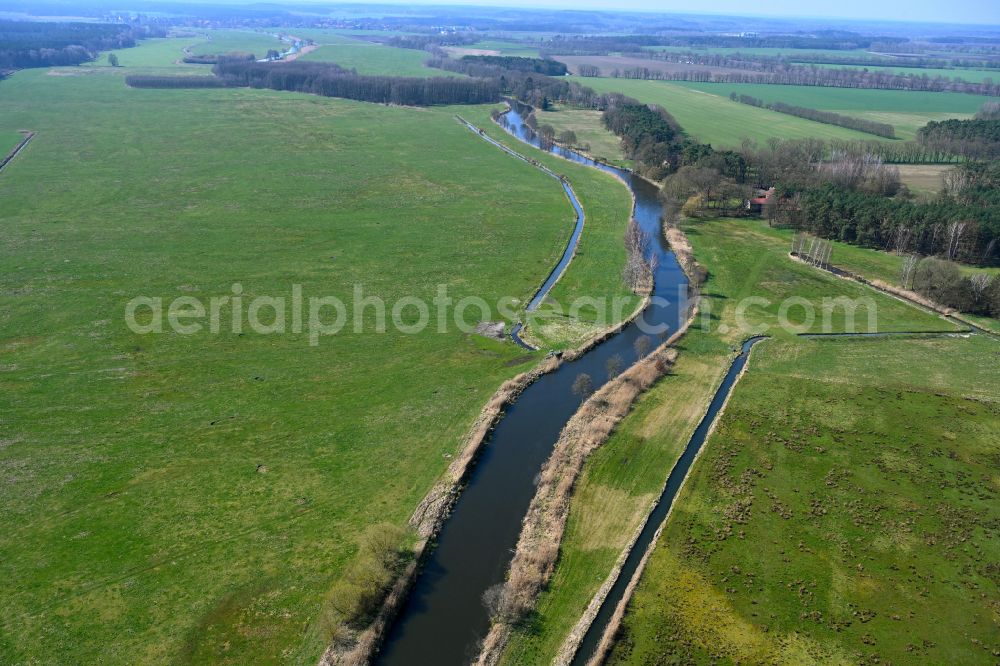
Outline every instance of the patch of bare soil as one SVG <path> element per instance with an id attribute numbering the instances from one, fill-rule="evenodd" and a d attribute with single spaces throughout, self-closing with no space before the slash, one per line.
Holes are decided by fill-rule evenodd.
<path id="1" fill-rule="evenodd" d="M 652 72 L 659 72 L 666 75 L 684 72 L 709 72 L 713 74 L 728 74 L 746 72 L 735 68 L 671 62 L 637 57 L 619 56 L 556 55 L 552 58 L 566 64 L 572 74 L 579 74 L 579 65 L 591 65 L 598 68 L 602 76 L 612 76 L 615 70 L 621 71 L 644 68 Z"/>

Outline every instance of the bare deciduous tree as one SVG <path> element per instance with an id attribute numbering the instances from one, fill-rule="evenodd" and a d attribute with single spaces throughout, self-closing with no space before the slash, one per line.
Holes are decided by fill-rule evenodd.
<path id="1" fill-rule="evenodd" d="M 573 382 L 572 387 L 572 392 L 582 398 L 585 398 L 592 394 L 594 389 L 592 379 L 588 373 L 580 373 Z"/>
<path id="2" fill-rule="evenodd" d="M 650 346 L 650 340 L 648 336 L 641 336 L 634 341 L 634 349 L 638 358 L 641 359 L 649 352 Z"/>
<path id="3" fill-rule="evenodd" d="M 615 354 L 607 360 L 606 367 L 608 378 L 611 379 L 619 375 L 622 369 L 624 362 L 621 356 L 617 354 Z"/>

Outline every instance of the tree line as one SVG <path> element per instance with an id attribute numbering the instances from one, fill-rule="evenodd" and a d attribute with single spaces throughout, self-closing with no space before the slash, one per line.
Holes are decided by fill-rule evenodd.
<path id="1" fill-rule="evenodd" d="M 971 82 L 924 74 L 895 74 L 885 70 L 843 69 L 808 66 L 804 67 L 793 67 L 772 71 L 724 71 L 689 69 L 674 71 L 643 67 L 617 68 L 611 71 L 610 77 L 618 78 L 701 82 L 762 84 L 920 91 L 929 92 L 957 92 L 988 96 L 1000 96 L 1000 83 L 982 82 Z"/>
<path id="2" fill-rule="evenodd" d="M 620 138 L 622 148 L 626 157 L 635 161 L 641 174 L 653 180 L 660 180 L 682 166 L 693 163 L 713 153 L 711 146 L 697 142 L 687 137 L 673 118 L 662 108 L 647 105 L 623 96 L 609 105 L 602 114 L 602 121 L 606 128 Z"/>
<path id="3" fill-rule="evenodd" d="M 832 64 L 841 65 L 851 68 L 879 67 L 900 65 L 899 59 L 873 55 L 832 55 L 821 53 L 808 53 L 775 56 L 739 53 L 698 53 L 692 52 L 682 53 L 667 51 L 642 51 L 641 56 L 649 59 L 684 64 L 768 72 L 791 71 L 797 69 L 811 69 L 818 64 Z M 969 60 L 965 59 L 916 58 L 906 58 L 905 66 L 915 68 L 1000 68 L 1000 59 Z M 956 72 L 955 78 L 960 79 L 962 74 Z"/>
<path id="4" fill-rule="evenodd" d="M 1000 160 L 962 163 L 945 181 L 945 189 L 931 201 L 916 201 L 887 196 L 888 192 L 829 179 L 824 182 L 779 184 L 779 196 L 793 201 L 794 205 L 782 207 L 775 216 L 777 222 L 807 230 L 819 236 L 888 251 L 942 257 L 947 260 L 975 264 L 994 264 L 1000 257 Z"/>
<path id="5" fill-rule="evenodd" d="M 888 138 L 895 138 L 895 130 L 892 125 L 844 115 L 832 112 L 786 104 L 781 102 L 767 103 L 760 99 L 752 96 L 733 92 L 729 97 L 734 101 L 818 122 L 847 128 Z"/>
<path id="6" fill-rule="evenodd" d="M 967 158 L 986 159 L 1000 157 L 1000 119 L 983 119 L 978 118 L 969 120 L 950 119 L 941 121 L 931 121 L 917 131 L 917 140 L 920 144 Z"/>
<path id="7" fill-rule="evenodd" d="M 101 51 L 135 46 L 138 39 L 154 36 L 162 36 L 162 30 L 143 26 L 116 24 L 0 20 L 0 69 L 12 69 L 75 65 L 92 60 Z"/>
<path id="8" fill-rule="evenodd" d="M 213 67 L 213 72 L 225 85 L 302 92 L 386 104 L 421 106 L 449 104 L 472 104 L 493 103 L 500 100 L 500 88 L 496 80 L 449 77 L 417 78 L 359 75 L 353 70 L 348 70 L 331 63 L 299 61 L 266 63 L 223 60 Z"/>
<path id="9" fill-rule="evenodd" d="M 512 56 L 478 55 L 467 55 L 462 57 L 463 61 L 493 66 L 508 70 L 539 73 L 548 76 L 565 76 L 568 71 L 564 63 L 549 59 Z"/>

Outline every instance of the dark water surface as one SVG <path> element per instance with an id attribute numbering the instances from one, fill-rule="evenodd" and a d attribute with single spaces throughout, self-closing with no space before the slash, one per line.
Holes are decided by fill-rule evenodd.
<path id="1" fill-rule="evenodd" d="M 375 663 L 447 666 L 467 663 L 478 654 L 479 643 L 489 630 L 489 615 L 482 601 L 483 592 L 504 580 L 543 462 L 548 458 L 564 426 L 582 401 L 571 389 L 578 374 L 589 373 L 596 390 L 608 380 L 606 362 L 617 354 L 627 367 L 637 361 L 636 340 L 648 336 L 650 350 L 679 328 L 687 312 L 687 278 L 662 240 L 661 209 L 656 186 L 624 170 L 601 164 L 558 146 L 549 150 L 573 161 L 617 175 L 631 188 L 636 200 L 634 216 L 649 240 L 650 253 L 656 256 L 654 298 L 639 319 L 577 359 L 536 380 L 509 406 L 473 467 L 464 490 L 438 536 L 437 541 L 388 635 Z M 521 140 L 539 147 L 539 143 L 516 109 L 506 115 L 508 131 Z M 580 209 L 571 190 L 567 190 L 575 208 Z M 658 333 L 647 333 L 659 324 L 664 330 Z"/>

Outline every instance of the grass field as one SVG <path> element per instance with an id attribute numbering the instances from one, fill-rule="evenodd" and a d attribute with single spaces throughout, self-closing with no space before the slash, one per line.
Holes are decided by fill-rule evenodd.
<path id="1" fill-rule="evenodd" d="M 678 86 L 727 98 L 733 92 L 750 95 L 769 103 L 778 101 L 794 105 L 831 111 L 891 124 L 895 127 L 899 138 L 912 140 L 918 128 L 933 120 L 970 117 L 986 102 L 995 98 L 958 93 L 902 91 L 890 90 L 754 84 L 695 83 L 679 82 Z"/>
<path id="2" fill-rule="evenodd" d="M 1000 555 L 996 468 L 1000 450 L 995 435 L 1000 426 L 1000 388 L 995 371 L 997 341 L 979 336 L 970 338 L 767 341 L 755 349 L 748 369 L 686 484 L 636 591 L 611 663 L 992 663 L 997 644 L 995 563 Z"/>
<path id="3" fill-rule="evenodd" d="M 621 279 L 621 269 L 626 259 L 622 238 L 631 210 L 630 194 L 625 185 L 611 175 L 569 161 L 526 145 L 511 137 L 494 123 L 484 107 L 472 107 L 459 112 L 469 121 L 486 130 L 490 136 L 517 151 L 541 162 L 557 173 L 567 177 L 585 210 L 586 221 L 577 251 L 568 271 L 550 292 L 549 302 L 557 302 L 566 308 L 578 298 L 607 295 L 609 299 L 620 298 L 625 302 L 638 305 L 639 299 L 626 289 Z M 583 307 L 578 318 L 555 316 L 543 319 L 543 326 L 529 326 L 529 334 L 541 344 L 543 349 L 575 347 L 612 322 L 601 322 L 595 309 Z M 629 306 L 622 311 L 628 315 L 635 309 Z"/>
<path id="4" fill-rule="evenodd" d="M 538 57 L 539 51 L 537 47 L 527 45 L 512 41 L 500 39 L 485 39 L 469 45 L 465 48 L 487 51 L 494 51 L 502 55 L 508 55 L 526 57 Z"/>
<path id="5" fill-rule="evenodd" d="M 659 104 L 672 114 L 688 134 L 718 148 L 738 147 L 745 136 L 763 143 L 771 138 L 878 139 L 872 135 L 775 112 L 734 102 L 726 96 L 705 93 L 699 90 L 665 82 L 606 78 L 573 77 L 577 82 L 601 92 L 620 92 L 647 103 Z"/>
<path id="6" fill-rule="evenodd" d="M 626 160 L 621 149 L 620 139 L 604 127 L 601 118 L 603 114 L 599 111 L 558 106 L 554 106 L 550 111 L 535 110 L 539 124 L 548 124 L 554 127 L 558 133 L 564 130 L 571 130 L 576 133 L 579 145 L 589 145 L 589 150 L 585 151 L 590 156 L 609 163 L 627 167 L 631 167 L 631 160 Z"/>
<path id="7" fill-rule="evenodd" d="M 252 53 L 258 58 L 263 58 L 269 50 L 273 49 L 280 52 L 288 49 L 288 44 L 279 40 L 275 34 L 244 30 L 211 30 L 205 32 L 205 39 L 194 44 L 190 49 L 192 53 L 197 55 L 224 54 L 235 52 Z"/>
<path id="8" fill-rule="evenodd" d="M 685 227 L 698 258 L 710 271 L 710 278 L 704 287 L 706 316 L 679 342 L 680 355 L 671 372 L 642 397 L 636 409 L 624 420 L 609 440 L 590 457 L 575 493 L 555 575 L 531 622 L 514 635 L 504 659 L 509 664 L 550 662 L 655 500 L 670 470 L 699 421 L 735 350 L 746 334 L 738 325 L 736 311 L 741 298 L 761 297 L 775 304 L 795 295 L 819 305 L 824 297 L 871 295 L 878 309 L 877 330 L 947 330 L 951 328 L 944 320 L 788 259 L 785 238 L 757 221 L 717 220 L 690 223 Z M 776 329 L 775 307 L 748 308 L 746 323 L 768 325 L 770 334 L 788 340 L 788 333 Z M 842 330 L 843 322 L 835 320 L 833 330 Z"/>
<path id="9" fill-rule="evenodd" d="M 928 68 L 897 66 L 847 66 L 836 64 L 817 64 L 818 67 L 833 69 L 864 69 L 875 72 L 882 71 L 890 74 L 905 75 L 911 74 L 919 76 L 925 75 L 932 78 L 939 76 L 951 79 L 961 79 L 967 82 L 974 82 L 979 83 L 988 80 L 996 81 L 1000 80 L 1000 72 L 988 70 L 940 68 Z"/>
<path id="10" fill-rule="evenodd" d="M 434 76 L 460 76 L 460 74 L 426 67 L 423 63 L 432 56 L 425 51 L 399 48 L 339 35 L 328 35 L 317 38 L 319 48 L 304 55 L 299 59 L 313 61 L 326 61 L 333 62 L 346 68 L 355 69 L 360 74 L 423 77 Z"/>
<path id="11" fill-rule="evenodd" d="M 23 139 L 23 135 L 16 131 L 5 129 L 0 129 L 0 160 L 4 157 Z"/>
<path id="12" fill-rule="evenodd" d="M 413 110 L 262 90 L 142 90 L 126 88 L 121 76 L 138 68 L 168 72 L 185 39 L 154 41 L 120 52 L 124 68 L 74 68 L 75 76 L 48 76 L 45 70 L 22 70 L 0 84 L 0 131 L 38 129 L 32 148 L 0 176 L 0 245 L 0 504 L 9 520 L 0 540 L 0 574 L 10 583 L 0 597 L 0 663 L 75 661 L 91 663 L 314 663 L 326 642 L 317 621 L 323 597 L 356 553 L 358 534 L 379 520 L 401 525 L 448 464 L 477 413 L 502 380 L 528 368 L 538 355 L 461 332 L 375 335 L 369 310 L 366 335 L 347 331 L 310 346 L 306 334 L 237 334 L 224 322 L 221 333 L 138 335 L 126 329 L 122 309 L 133 296 L 226 296 L 239 282 L 246 303 L 257 295 L 286 296 L 299 283 L 306 297 L 332 295 L 350 301 L 354 285 L 391 303 L 405 294 L 429 299 L 441 283 L 456 300 L 464 296 L 528 298 L 557 260 L 571 229 L 572 211 L 557 182 L 490 146 L 453 120 L 454 109 Z M 578 193 L 595 210 L 583 243 L 607 227 L 561 286 L 565 290 L 620 289 L 621 232 L 629 211 L 627 192 L 617 181 L 595 176 L 605 189 L 588 192 L 589 181 L 573 179 Z"/>

